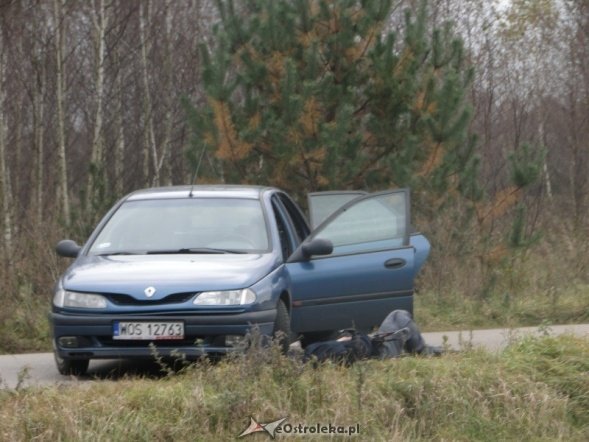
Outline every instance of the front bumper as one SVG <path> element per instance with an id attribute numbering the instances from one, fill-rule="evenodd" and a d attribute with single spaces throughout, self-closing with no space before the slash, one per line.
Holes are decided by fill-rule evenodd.
<path id="1" fill-rule="evenodd" d="M 52 312 L 50 316 L 54 338 L 53 343 L 56 354 L 63 359 L 111 359 L 134 358 L 151 358 L 155 355 L 165 357 L 181 354 L 189 358 L 195 358 L 207 354 L 223 354 L 233 352 L 236 348 L 224 346 L 224 336 L 229 335 L 244 335 L 256 328 L 261 334 L 270 336 L 273 332 L 276 315 L 276 309 L 232 314 L 208 314 L 190 315 L 186 314 L 144 315 L 110 315 L 106 314 L 84 315 Z M 113 325 L 114 321 L 183 321 L 185 336 L 184 340 L 156 341 L 122 341 L 113 339 Z M 75 348 L 59 346 L 58 339 L 67 336 L 76 337 L 79 344 Z"/>

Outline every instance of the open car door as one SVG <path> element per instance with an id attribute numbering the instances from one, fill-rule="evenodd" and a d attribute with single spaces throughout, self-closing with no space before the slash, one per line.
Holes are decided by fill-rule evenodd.
<path id="1" fill-rule="evenodd" d="M 412 312 L 413 302 L 413 282 L 416 269 L 416 248 L 410 241 L 409 190 L 393 190 L 355 197 L 338 209 L 319 225 L 290 257 L 286 265 L 291 279 L 292 295 L 292 329 L 296 332 L 319 332 L 353 327 L 360 330 L 368 330 L 380 324 L 389 312 L 395 309 L 404 309 Z M 419 235 L 420 248 L 425 249 L 425 257 L 429 249 L 429 244 L 423 236 Z M 422 249 L 417 262 L 424 262 L 424 253 Z"/>

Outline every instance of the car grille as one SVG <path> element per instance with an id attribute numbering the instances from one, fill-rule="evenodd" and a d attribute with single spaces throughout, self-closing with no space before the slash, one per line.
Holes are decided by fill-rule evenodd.
<path id="1" fill-rule="evenodd" d="M 202 345 L 207 345 L 224 346 L 224 336 L 209 337 L 195 336 L 186 336 L 185 339 L 179 340 L 159 340 L 155 341 L 141 340 L 115 340 L 110 336 L 95 336 L 100 346 L 107 347 L 116 347 L 127 348 L 131 347 L 136 348 L 147 348 L 152 344 L 157 347 L 166 348 L 175 348 L 187 346 L 196 346 L 198 341 L 200 341 Z"/>
<path id="2" fill-rule="evenodd" d="M 167 296 L 161 299 L 154 300 L 150 299 L 144 299 L 140 300 L 128 295 L 122 294 L 104 294 L 110 301 L 117 305 L 126 306 L 133 306 L 160 305 L 184 303 L 193 297 L 196 293 L 175 293 Z"/>
<path id="3" fill-rule="evenodd" d="M 151 343 L 157 347 L 168 348 L 173 348 L 185 346 L 195 346 L 196 338 L 180 340 L 166 340 L 150 341 L 114 340 L 110 337 L 100 336 L 96 337 L 102 346 L 113 347 L 129 347 L 144 348 L 149 347 Z"/>

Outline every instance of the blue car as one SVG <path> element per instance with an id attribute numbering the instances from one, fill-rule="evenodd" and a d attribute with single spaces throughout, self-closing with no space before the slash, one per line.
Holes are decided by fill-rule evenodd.
<path id="1" fill-rule="evenodd" d="M 303 337 L 308 342 L 343 328 L 369 330 L 380 324 L 389 312 L 396 309 L 412 311 L 414 278 L 429 254 L 430 245 L 423 235 L 411 232 L 408 190 L 394 190 L 370 194 L 359 192 L 322 192 L 309 195 L 310 225 L 293 199 L 279 189 L 266 186 L 186 186 L 147 189 L 131 193 L 118 202 L 105 216 L 82 247 L 70 240 L 61 240 L 56 249 L 59 255 L 76 259 L 56 283 L 51 315 L 55 360 L 61 374 L 84 374 L 91 359 L 134 358 L 153 358 L 154 346 L 160 356 L 186 355 L 189 359 L 204 354 L 223 354 L 243 348 L 248 332 L 255 326 L 263 336 L 276 336 L 285 350 L 293 338 Z"/>

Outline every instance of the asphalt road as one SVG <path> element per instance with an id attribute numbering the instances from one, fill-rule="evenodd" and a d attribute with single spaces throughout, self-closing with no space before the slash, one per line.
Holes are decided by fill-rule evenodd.
<path id="1" fill-rule="evenodd" d="M 157 378 L 162 376 L 160 368 L 155 362 L 143 361 L 139 362 L 135 361 L 92 360 L 87 376 L 80 378 L 62 376 L 56 371 L 52 353 L 34 353 L 36 354 L 0 355 L 0 388 L 7 388 L 11 389 L 25 387 L 51 385 L 63 385 L 96 382 L 103 380 L 114 380 L 129 376 L 138 375 Z M 440 346 L 445 345 L 454 350 L 459 350 L 471 347 L 483 347 L 491 351 L 498 351 L 505 347 L 512 339 L 528 334 L 545 334 L 556 335 L 564 333 L 571 333 L 582 337 L 589 338 L 589 323 L 580 325 L 570 325 L 550 326 L 545 328 L 531 327 L 512 329 L 475 330 L 427 333 L 423 334 L 427 344 Z"/>

